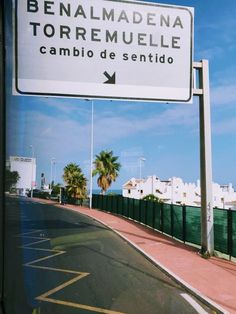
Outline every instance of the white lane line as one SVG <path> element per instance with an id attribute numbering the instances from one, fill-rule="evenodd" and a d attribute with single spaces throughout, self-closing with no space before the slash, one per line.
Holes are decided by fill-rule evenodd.
<path id="1" fill-rule="evenodd" d="M 186 293 L 182 293 L 180 294 L 195 310 L 200 314 L 207 314 L 209 313 L 205 311 L 191 296 Z"/>

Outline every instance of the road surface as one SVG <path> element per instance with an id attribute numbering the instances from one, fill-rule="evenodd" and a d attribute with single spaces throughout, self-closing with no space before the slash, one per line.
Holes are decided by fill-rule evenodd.
<path id="1" fill-rule="evenodd" d="M 209 309 L 189 295 L 179 286 L 159 270 L 143 256 L 112 231 L 92 219 L 67 209 L 32 201 L 31 199 L 14 197 L 6 199 L 5 274 L 5 313 L 10 314 L 78 314 L 105 313 L 110 314 L 127 313 L 132 314 L 175 313 L 213 313 Z"/>

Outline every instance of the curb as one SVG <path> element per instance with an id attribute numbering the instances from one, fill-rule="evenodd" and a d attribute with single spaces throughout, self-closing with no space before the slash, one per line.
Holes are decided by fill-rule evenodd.
<path id="1" fill-rule="evenodd" d="M 102 224 L 115 233 L 124 240 L 135 249 L 148 259 L 153 264 L 159 269 L 173 280 L 196 298 L 216 312 L 218 314 L 231 314 L 231 313 L 209 298 L 201 293 L 200 291 L 194 288 L 174 273 L 153 258 L 134 243 L 126 237 L 119 232 L 117 231 L 101 220 L 97 218 L 93 217 L 88 214 L 79 211 L 79 207 L 78 209 L 71 208 L 64 205 L 63 205 L 63 208 L 79 213 L 82 215 L 89 217 L 96 221 L 97 221 Z M 56 207 L 61 207 L 61 205 L 59 204 L 49 204 Z M 103 212 L 105 213 L 114 216 L 112 213 L 108 212 Z M 96 208 L 91 210 L 96 210 L 97 212 Z"/>
<path id="2" fill-rule="evenodd" d="M 111 227 L 100 219 L 93 217 L 88 214 L 81 212 L 76 209 L 68 208 L 66 209 L 71 210 L 77 212 L 78 212 L 83 215 L 87 216 L 97 221 L 105 226 L 114 232 L 120 237 L 144 256 L 158 268 L 162 271 L 173 280 L 196 298 L 206 305 L 211 308 L 215 311 L 220 314 L 231 314 L 227 310 L 223 308 L 212 300 L 201 293 L 201 292 L 194 288 L 174 273 L 157 261 L 151 256 L 144 251 L 134 243 L 125 236 Z M 113 214 L 111 213 L 107 213 L 111 215 Z"/>
<path id="3" fill-rule="evenodd" d="M 117 231 L 111 228 L 107 225 L 103 223 L 105 225 L 110 229 L 112 230 L 127 242 L 138 251 L 143 255 L 168 276 L 187 291 L 194 296 L 203 303 L 211 308 L 215 311 L 220 314 L 231 314 L 226 310 L 224 309 L 219 305 L 207 297 L 202 294 L 201 292 L 194 288 L 174 273 L 157 261 L 155 259 L 140 248 L 134 243 L 121 234 Z M 102 222 L 98 220 L 101 224 Z"/>

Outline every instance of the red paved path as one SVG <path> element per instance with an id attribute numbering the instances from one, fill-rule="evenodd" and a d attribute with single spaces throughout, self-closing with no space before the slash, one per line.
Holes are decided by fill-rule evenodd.
<path id="1" fill-rule="evenodd" d="M 188 246 L 149 228 L 127 219 L 115 215 L 92 209 L 70 205 L 66 205 L 65 207 L 87 215 L 103 223 L 118 233 L 165 270 L 173 276 L 191 288 L 195 294 L 205 297 L 211 300 L 222 308 L 226 310 L 224 313 L 236 313 L 236 264 L 227 260 L 214 257 L 207 260 L 198 255 L 198 250 Z"/>

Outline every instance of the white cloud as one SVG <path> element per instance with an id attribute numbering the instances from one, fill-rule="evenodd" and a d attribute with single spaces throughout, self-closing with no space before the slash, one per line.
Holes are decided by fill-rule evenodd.
<path id="1" fill-rule="evenodd" d="M 197 59 L 201 59 L 203 58 L 209 60 L 210 62 L 214 60 L 214 58 L 221 56 L 223 56 L 225 52 L 224 48 L 220 46 L 215 46 L 215 45 L 210 47 L 197 51 L 196 56 Z"/>
<path id="2" fill-rule="evenodd" d="M 222 121 L 214 123 L 212 129 L 213 133 L 217 135 L 234 134 L 236 134 L 236 118 L 234 117 L 226 119 L 225 119 Z"/>
<path id="3" fill-rule="evenodd" d="M 12 153 L 30 154 L 29 145 L 33 145 L 38 162 L 38 173 L 45 172 L 50 174 L 50 158 L 55 157 L 57 161 L 58 174 L 62 172 L 63 167 L 69 162 L 75 162 L 80 164 L 87 174 L 88 172 L 88 161 L 90 156 L 91 126 L 91 119 L 90 112 L 84 112 L 84 116 L 75 117 L 70 114 L 70 105 L 68 108 L 68 114 L 58 114 L 56 103 L 54 110 L 45 111 L 27 110 L 22 114 L 13 110 L 11 117 L 10 144 Z M 176 134 L 176 130 L 183 128 L 191 131 L 198 123 L 198 107 L 195 105 L 170 105 L 161 110 L 152 110 L 147 113 L 148 106 L 143 109 L 144 115 L 137 113 L 131 107 L 131 113 L 127 110 L 126 114 L 121 110 L 107 111 L 97 110 L 95 114 L 94 127 L 94 148 L 95 152 L 103 146 L 116 150 L 116 141 L 120 140 L 124 140 L 131 144 L 131 140 L 135 137 L 142 136 L 142 140 L 140 146 L 134 147 L 132 151 L 123 152 L 123 158 L 122 163 L 126 172 L 137 173 L 137 159 L 142 153 L 142 144 L 147 136 L 168 133 Z M 135 156 L 124 156 L 130 154 Z"/>
<path id="4" fill-rule="evenodd" d="M 236 102 L 236 84 L 232 84 L 230 85 L 224 85 L 213 87 L 211 90 L 211 101 L 213 105 L 223 105 L 228 104 L 234 102 Z"/>
<path id="5" fill-rule="evenodd" d="M 122 165 L 122 170 L 128 172 L 130 176 L 135 175 L 137 175 L 139 167 L 139 158 L 144 155 L 141 145 L 140 147 L 135 146 L 137 147 L 131 147 L 128 149 L 124 150 L 120 152 L 120 161 Z"/>
<path id="6" fill-rule="evenodd" d="M 62 160 L 67 159 L 71 156 L 75 157 L 88 150 L 90 146 L 90 126 L 70 119 L 51 115 L 47 115 L 42 112 L 40 113 L 36 111 L 24 112 L 24 119 L 18 112 L 11 114 L 11 122 L 9 129 L 8 146 L 12 146 L 11 150 L 18 149 L 22 142 L 24 147 L 22 147 L 23 153 L 27 153 L 27 147 L 30 143 L 34 145 L 36 154 L 47 156 L 47 158 L 50 156 L 60 155 Z"/>
<path id="7" fill-rule="evenodd" d="M 181 105 L 173 108 L 168 109 L 156 114 L 150 113 L 150 115 L 146 118 L 141 115 L 135 116 L 134 114 L 132 118 L 125 116 L 121 116 L 97 117 L 95 125 L 95 142 L 101 144 L 105 144 L 114 140 L 121 138 L 129 138 L 141 132 L 145 136 L 151 132 L 156 134 L 171 133 L 171 132 L 176 133 L 176 127 L 185 127 L 194 129 L 196 127 L 198 119 L 197 106 L 195 105 Z"/>

